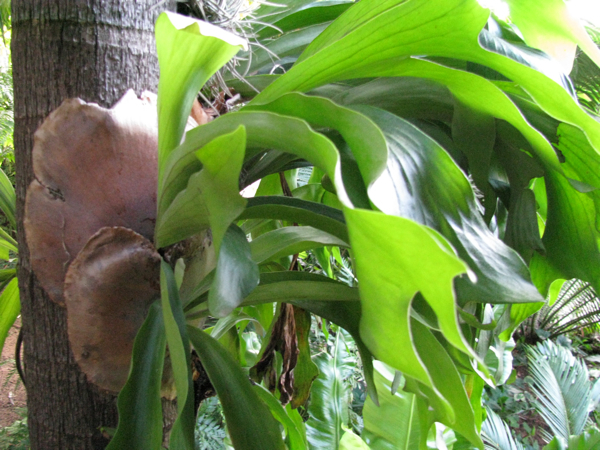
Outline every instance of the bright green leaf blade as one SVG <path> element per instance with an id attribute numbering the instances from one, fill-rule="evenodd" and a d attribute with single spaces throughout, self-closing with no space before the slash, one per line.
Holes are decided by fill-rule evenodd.
<path id="1" fill-rule="evenodd" d="M 312 130 L 305 121 L 268 112 L 247 112 L 241 111 L 226 114 L 207 124 L 188 132 L 184 143 L 173 151 L 165 163 L 164 177 L 159 182 L 159 194 L 157 223 L 161 222 L 161 217 L 179 192 L 184 189 L 190 176 L 202 168 L 194 152 L 218 136 L 235 131 L 241 124 L 246 128 L 247 144 L 248 149 L 266 148 L 295 154 L 328 172 L 338 185 L 342 186 L 338 152 L 333 143 L 323 135 Z M 246 152 L 246 160 L 256 153 Z M 339 192 L 339 196 L 345 192 Z"/>
<path id="2" fill-rule="evenodd" d="M 231 225 L 226 231 L 219 254 L 214 282 L 209 293 L 208 304 L 212 315 L 216 317 L 225 317 L 238 307 L 259 283 L 259 270 L 257 264 L 253 261 L 249 244 L 243 231 L 235 225 Z"/>
<path id="3" fill-rule="evenodd" d="M 407 450 L 418 449 L 421 439 L 416 395 L 400 390 L 392 395 L 391 390 L 394 374 L 379 363 L 375 372 L 375 380 L 379 397 L 379 407 L 375 404 L 369 396 L 365 402 L 363 409 L 364 428 L 362 436 L 368 443 L 371 450 Z"/>
<path id="4" fill-rule="evenodd" d="M 222 345 L 201 330 L 188 326 L 189 337 L 200 357 L 202 363 L 220 399 L 231 439 L 236 450 L 250 450 L 263 449 L 284 450 L 284 446 L 278 426 L 265 404 L 260 399 L 247 378 L 233 358 Z"/>
<path id="5" fill-rule="evenodd" d="M 221 242 L 230 224 L 238 217 L 245 207 L 246 201 L 239 193 L 239 177 L 246 149 L 246 134 L 244 126 L 240 126 L 234 132 L 220 136 L 196 152 L 196 155 L 203 165 L 199 181 L 199 186 L 202 192 L 202 196 L 209 212 L 209 217 L 215 249 L 219 252 Z"/>
<path id="6" fill-rule="evenodd" d="M 4 343 L 10 329 L 13 325 L 20 312 L 20 302 L 18 284 L 17 278 L 13 278 L 4 289 L 0 295 L 0 351 L 3 349 Z"/>
<path id="7" fill-rule="evenodd" d="M 178 416 L 171 431 L 170 444 L 176 448 L 194 450 L 194 435 L 195 419 L 193 387 L 191 368 L 191 361 L 189 349 L 189 341 L 186 330 L 185 319 L 179 298 L 178 290 L 173 271 L 165 261 L 161 261 L 161 299 L 164 322 L 171 364 L 173 371 L 177 393 Z"/>
<path id="8" fill-rule="evenodd" d="M 269 260 L 275 260 L 284 256 L 295 254 L 312 249 L 325 246 L 349 247 L 349 244 L 323 231 L 310 227 L 298 226 L 296 227 L 285 227 L 274 230 L 261 235 L 254 239 L 250 244 L 253 260 L 259 264 Z"/>
<path id="9" fill-rule="evenodd" d="M 248 321 L 253 321 L 257 322 L 257 320 L 250 316 L 246 314 L 237 311 L 233 311 L 231 314 L 226 317 L 219 319 L 211 331 L 211 337 L 218 340 L 235 325 L 241 322 Z"/>
<path id="10" fill-rule="evenodd" d="M 267 406 L 273 415 L 284 427 L 289 444 L 289 450 L 305 450 L 307 447 L 301 432 L 296 426 L 296 425 L 288 415 L 286 411 L 275 397 L 270 392 L 260 385 L 257 384 L 252 387 L 258 396 Z"/>
<path id="11" fill-rule="evenodd" d="M 432 386 L 430 378 L 415 350 L 410 329 L 410 306 L 416 293 L 421 292 L 436 313 L 443 332 L 449 342 L 466 353 L 471 353 L 459 329 L 452 282 L 456 276 L 464 273 L 469 269 L 441 241 L 441 237 L 428 228 L 406 219 L 369 211 L 345 209 L 345 213 L 350 233 L 361 297 L 362 313 L 360 332 L 362 339 L 377 358 L 428 386 Z M 404 348 L 398 353 L 397 348 Z"/>
<path id="12" fill-rule="evenodd" d="M 356 107 L 371 118 L 382 130 L 387 141 L 389 152 L 387 169 L 368 191 L 371 199 L 384 213 L 404 217 L 434 228 L 443 235 L 457 250 L 458 254 L 471 268 L 478 278 L 476 284 L 464 278 L 456 281 L 458 301 L 462 304 L 471 301 L 492 303 L 544 301 L 531 282 L 527 267 L 517 253 L 492 234 L 480 216 L 472 187 L 462 171 L 439 144 L 411 124 L 387 112 L 370 107 Z"/>
<path id="13" fill-rule="evenodd" d="M 343 380 L 352 373 L 354 361 L 349 353 L 343 340 L 343 335 L 340 331 L 336 336 L 331 356 L 325 352 L 313 359 L 319 369 L 320 374 L 314 382 L 311 392 L 311 400 L 308 410 L 309 418 L 306 424 L 307 438 L 311 448 L 332 450 L 339 448 L 339 443 L 349 423 L 348 411 L 349 407 L 349 392 Z"/>
<path id="14" fill-rule="evenodd" d="M 162 445 L 162 423 L 163 425 L 161 398 L 160 393 L 166 346 L 166 336 L 160 303 L 156 302 L 150 308 L 147 318 L 138 332 L 134 344 L 131 369 L 129 377 L 118 398 L 119 425 L 115 434 L 106 450 L 120 450 L 125 449 L 138 450 L 159 450 Z"/>
<path id="15" fill-rule="evenodd" d="M 211 24 L 169 12 L 161 13 L 157 20 L 155 28 L 160 74 L 158 93 L 159 137 L 159 174 L 161 173 L 165 159 L 180 142 L 195 97 L 200 89 L 212 75 L 226 63 L 242 48 L 248 48 L 245 40 Z"/>
<path id="16" fill-rule="evenodd" d="M 0 169 L 0 210 L 4 213 L 12 228 L 16 230 L 16 222 L 15 218 L 16 210 L 16 196 L 14 188 L 11 182 L 5 173 L 5 172 Z"/>

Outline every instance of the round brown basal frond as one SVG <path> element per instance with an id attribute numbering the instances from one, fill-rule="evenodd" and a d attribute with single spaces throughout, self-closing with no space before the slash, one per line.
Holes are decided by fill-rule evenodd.
<path id="1" fill-rule="evenodd" d="M 156 105 L 149 100 L 139 100 L 130 90 L 111 110 L 76 99 L 68 99 L 46 119 L 34 135 L 33 162 L 35 179 L 30 185 L 27 192 L 24 223 L 27 241 L 31 252 L 31 265 L 41 284 L 55 302 L 63 304 L 63 284 L 68 266 L 94 233 L 105 226 L 121 226 L 131 229 L 152 241 L 155 223 L 157 180 L 157 122 Z"/>
<path id="2" fill-rule="evenodd" d="M 150 241 L 130 229 L 119 227 L 105 227 L 93 235 L 71 264 L 67 272 L 64 284 L 64 295 L 67 312 L 69 338 L 76 361 L 91 382 L 106 390 L 117 392 L 124 386 L 128 376 L 134 339 L 145 318 L 150 304 L 160 296 L 160 264 L 161 258 Z"/>

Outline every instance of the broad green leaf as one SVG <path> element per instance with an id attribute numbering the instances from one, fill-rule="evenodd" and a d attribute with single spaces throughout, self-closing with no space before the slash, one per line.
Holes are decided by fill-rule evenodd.
<path id="1" fill-rule="evenodd" d="M 170 444 L 175 448 L 194 450 L 194 429 L 195 425 L 194 396 L 191 368 L 191 361 L 189 349 L 190 345 L 185 326 L 185 320 L 173 271 L 165 261 L 161 261 L 161 274 L 160 278 L 161 290 L 161 301 L 169 354 L 177 392 L 177 398 L 178 416 L 171 431 Z"/>
<path id="2" fill-rule="evenodd" d="M 532 47 L 541 49 L 561 62 L 565 73 L 569 73 L 572 67 L 577 45 L 600 67 L 600 52 L 587 33 L 584 27 L 570 11 L 564 0 L 506 0 L 510 10 L 510 19 L 519 28 L 527 44 Z"/>
<path id="3" fill-rule="evenodd" d="M 264 234 L 254 239 L 250 244 L 253 260 L 259 264 L 269 260 L 274 260 L 284 256 L 295 254 L 311 249 L 326 246 L 330 246 L 349 247 L 347 243 L 325 232 L 312 227 L 301 226 L 285 227 L 274 230 Z"/>
<path id="4" fill-rule="evenodd" d="M 431 138 L 406 121 L 384 111 L 370 107 L 356 107 L 377 123 L 386 138 L 389 151 L 387 169 L 368 191 L 371 199 L 384 213 L 404 217 L 436 229 L 454 246 L 462 260 L 466 262 L 477 277 L 476 284 L 464 278 L 456 280 L 457 297 L 461 306 L 470 301 L 494 303 L 517 303 L 543 300 L 531 282 L 527 267 L 517 253 L 492 234 L 480 216 L 472 188 L 465 176 L 449 155 Z"/>
<path id="5" fill-rule="evenodd" d="M 201 330 L 188 326 L 188 334 L 214 387 L 220 399 L 231 439 L 236 450 L 249 450 L 264 449 L 283 450 L 285 447 L 277 424 L 269 410 L 252 387 L 247 377 L 233 358 L 222 345 Z"/>
<path id="6" fill-rule="evenodd" d="M 209 220 L 211 227 L 214 246 L 218 254 L 220 245 L 228 227 L 245 208 L 246 200 L 239 194 L 238 181 L 245 153 L 246 141 L 245 127 L 239 126 L 234 132 L 220 136 L 196 152 L 196 155 L 203 165 L 198 182 L 207 208 L 209 212 Z"/>
<path id="7" fill-rule="evenodd" d="M 314 361 L 319 369 L 319 375 L 313 384 L 311 392 L 311 401 L 308 408 L 309 418 L 306 424 L 307 437 L 311 448 L 333 450 L 338 449 L 344 430 L 349 424 L 348 410 L 349 410 L 350 393 L 343 380 L 352 374 L 354 360 L 348 352 L 343 339 L 343 333 L 339 332 L 336 336 L 331 355 L 323 353 L 315 357 Z"/>
<path id="8" fill-rule="evenodd" d="M 119 425 L 114 436 L 108 445 L 107 450 L 120 450 L 125 449 L 138 450 L 159 450 L 162 445 L 162 427 L 163 421 L 161 399 L 160 393 L 166 346 L 166 336 L 160 303 L 156 302 L 150 307 L 148 315 L 135 339 L 132 357 L 132 365 L 128 380 L 118 396 Z"/>
<path id="9" fill-rule="evenodd" d="M 322 230 L 332 235 L 345 242 L 349 239 L 343 214 L 340 210 L 318 203 L 290 197 L 270 196 L 265 197 L 256 197 L 248 199 L 248 203 L 244 212 L 240 215 L 239 219 L 275 219 L 282 220 L 303 225 L 309 225 L 314 228 Z"/>
<path id="10" fill-rule="evenodd" d="M 286 434 L 289 450 L 303 450 L 307 449 L 306 443 L 301 431 L 297 427 L 279 401 L 266 389 L 260 385 L 256 384 L 252 387 L 258 396 L 267 406 L 273 415 L 284 427 Z"/>
<path id="11" fill-rule="evenodd" d="M 231 225 L 226 231 L 219 254 L 214 281 L 209 292 L 208 303 L 211 314 L 215 317 L 225 317 L 238 307 L 259 283 L 259 270 L 257 264 L 253 261 L 249 244 L 243 231 L 235 225 Z"/>
<path id="12" fill-rule="evenodd" d="M 160 77 L 158 90 L 159 138 L 159 174 L 162 173 L 164 161 L 171 151 L 180 143 L 193 101 L 200 89 L 212 75 L 226 63 L 242 48 L 247 49 L 247 44 L 245 40 L 214 25 L 170 12 L 164 12 L 158 18 L 155 27 L 157 50 L 160 69 Z"/>
<path id="13" fill-rule="evenodd" d="M 234 311 L 226 317 L 219 319 L 215 325 L 210 331 L 210 335 L 215 339 L 219 340 L 227 331 L 240 322 L 249 321 L 258 321 L 252 317 L 246 314 L 236 311 Z M 210 329 L 206 329 L 207 332 Z"/>
<path id="14" fill-rule="evenodd" d="M 364 428 L 362 436 L 372 450 L 410 450 L 420 448 L 421 439 L 416 395 L 404 391 L 400 389 L 395 394 L 391 393 L 392 382 L 394 378 L 394 373 L 381 364 L 377 363 L 375 373 L 375 377 L 379 398 L 379 407 L 375 404 L 369 396 L 365 402 L 363 409 Z"/>
<path id="15" fill-rule="evenodd" d="M 471 353 L 459 329 L 453 289 L 453 279 L 469 269 L 440 239 L 444 239 L 432 230 L 406 219 L 371 211 L 346 209 L 345 213 L 349 229 L 361 296 L 362 314 L 359 334 L 375 357 L 428 386 L 433 386 L 429 376 L 416 352 L 410 329 L 410 305 L 416 293 L 421 292 L 436 314 L 442 330 L 449 342 L 466 353 Z"/>
<path id="16" fill-rule="evenodd" d="M 15 276 L 6 286 L 0 295 L 0 351 L 3 349 L 4 343 L 10 329 L 13 325 L 20 312 L 20 302 L 18 284 L 17 278 Z"/>
<path id="17" fill-rule="evenodd" d="M 0 209 L 4 214 L 13 229 L 16 229 L 16 197 L 14 188 L 11 182 L 4 172 L 0 168 Z"/>

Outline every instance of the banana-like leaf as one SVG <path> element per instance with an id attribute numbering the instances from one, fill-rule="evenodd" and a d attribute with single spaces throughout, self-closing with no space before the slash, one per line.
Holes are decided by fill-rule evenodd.
<path id="1" fill-rule="evenodd" d="M 545 341 L 534 347 L 528 347 L 526 351 L 528 357 L 530 375 L 533 380 L 532 388 L 536 398 L 536 407 L 554 434 L 567 442 L 570 436 L 582 433 L 588 417 L 591 400 L 591 385 L 588 372 L 584 363 L 573 356 L 568 349 L 554 344 L 550 341 Z"/>
<path id="2" fill-rule="evenodd" d="M 368 396 L 363 408 L 364 427 L 362 436 L 372 450 L 407 450 L 418 449 L 422 442 L 421 429 L 419 423 L 419 416 L 416 395 L 406 392 L 401 389 L 392 394 L 391 390 L 394 377 L 394 373 L 380 363 L 376 363 L 375 380 L 379 397 L 379 407 Z M 402 379 L 400 389 L 404 384 Z"/>
<path id="3" fill-rule="evenodd" d="M 18 284 L 17 278 L 15 277 L 8 283 L 0 295 L 0 351 L 2 350 L 6 338 L 10 329 L 13 325 L 20 312 L 20 302 Z"/>
<path id="4" fill-rule="evenodd" d="M 6 175 L 5 172 L 0 169 L 0 210 L 4 213 L 12 228 L 16 230 L 16 196 L 14 188 L 11 182 Z"/>
<path id="5" fill-rule="evenodd" d="M 285 446 L 282 440 L 278 425 L 265 404 L 252 387 L 248 378 L 242 371 L 238 364 L 223 346 L 204 332 L 196 328 L 188 327 L 188 334 L 193 345 L 198 353 L 204 368 L 220 399 L 231 439 L 236 450 L 249 450 L 264 449 L 283 450 Z"/>
<path id="6" fill-rule="evenodd" d="M 165 261 L 161 261 L 161 299 L 164 322 L 171 364 L 173 371 L 177 393 L 178 416 L 171 430 L 170 445 L 174 447 L 189 450 L 194 450 L 194 429 L 195 425 L 194 392 L 191 369 L 190 346 L 187 334 L 184 316 L 173 271 Z"/>
<path id="7" fill-rule="evenodd" d="M 311 448 L 332 450 L 337 449 L 344 433 L 344 429 L 349 426 L 350 391 L 343 381 L 353 372 L 354 361 L 352 356 L 348 353 L 342 331 L 336 335 L 331 355 L 323 353 L 315 357 L 314 360 L 320 372 L 312 387 L 310 404 L 308 408 L 309 418 L 306 424 L 307 437 Z"/>
<path id="8" fill-rule="evenodd" d="M 200 89 L 212 75 L 231 59 L 241 48 L 247 49 L 247 44 L 245 40 L 214 25 L 170 12 L 163 12 L 157 20 L 155 30 L 160 73 L 158 92 L 159 138 L 159 179 L 166 157 L 180 142 L 195 97 Z"/>
<path id="9" fill-rule="evenodd" d="M 159 449 L 162 444 L 162 425 L 163 421 L 161 399 L 160 393 L 166 346 L 166 335 L 160 303 L 156 302 L 150 308 L 147 318 L 137 334 L 134 345 L 132 357 L 132 365 L 128 380 L 118 396 L 119 423 L 115 434 L 106 450 L 116 450 L 127 449 L 138 450 Z"/>

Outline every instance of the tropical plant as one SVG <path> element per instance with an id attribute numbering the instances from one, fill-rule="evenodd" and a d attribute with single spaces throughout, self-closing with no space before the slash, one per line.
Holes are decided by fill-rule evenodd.
<path id="1" fill-rule="evenodd" d="M 598 64 L 600 53 L 581 26 L 570 20 L 563 0 L 509 0 L 512 23 L 503 22 L 474 0 L 362 0 L 358 3 L 295 1 L 283 9 L 267 3 L 253 13 L 270 24 L 254 23 L 253 31 L 278 61 L 254 52 L 245 82 L 222 76 L 244 98 L 241 107 L 184 133 L 190 111 L 202 86 L 241 49 L 247 49 L 246 41 L 210 24 L 170 13 L 160 15 L 155 28 L 161 75 L 158 93 L 158 139 L 156 217 L 151 202 L 124 204 L 134 217 L 107 219 L 100 215 L 114 199 L 52 203 L 73 185 L 66 165 L 76 154 L 69 135 L 52 130 L 79 130 L 83 116 L 126 117 L 118 142 L 136 149 L 134 163 L 144 167 L 132 187 L 130 166 L 106 188 L 152 200 L 152 160 L 146 134 L 130 144 L 132 110 L 139 122 L 148 111 L 130 94 L 109 111 L 74 100 L 66 101 L 39 129 L 34 156 L 40 163 L 28 194 L 25 224 L 35 273 L 53 299 L 67 308 L 70 341 L 76 359 L 88 378 L 105 389 L 119 391 L 119 426 L 108 449 L 154 449 L 162 443 L 162 376 L 167 345 L 177 398 L 178 415 L 171 432 L 171 448 L 194 448 L 195 385 L 189 348 L 193 346 L 221 402 L 231 440 L 236 449 L 304 449 L 307 444 L 297 407 L 307 402 L 316 374 L 308 340 L 311 312 L 347 330 L 360 351 L 370 403 L 377 405 L 384 394 L 373 368 L 375 358 L 401 374 L 391 386 L 415 420 L 399 448 L 425 448 L 432 425 L 441 423 L 475 448 L 484 448 L 479 432 L 483 417 L 480 401 L 484 382 L 495 383 L 483 360 L 488 350 L 477 342 L 484 330 L 506 343 L 519 323 L 541 307 L 554 279 L 576 277 L 600 287 L 597 217 L 600 158 L 600 124 L 579 105 L 570 81 L 554 59 L 538 49 L 551 51 L 547 44 L 578 45 Z M 295 269 L 298 253 L 323 246 L 348 249 L 359 287 Z M 342 428 L 347 419 L 336 416 L 333 448 L 362 443 Z M 86 157 L 90 166 L 106 162 L 99 137 L 95 135 Z M 294 169 L 314 165 L 308 186 L 296 190 Z M 60 169 L 46 156 L 56 154 L 52 136 L 67 140 Z M 51 262 L 45 244 L 53 239 L 68 250 Z M 63 241 L 70 218 L 88 232 Z M 244 199 L 239 190 L 261 179 L 255 198 Z M 374 411 L 365 410 L 365 436 L 379 434 L 370 418 Z M 209 316 L 219 320 L 208 334 L 196 322 Z M 495 304 L 501 320 L 485 321 L 487 304 Z M 83 214 L 66 215 L 71 205 L 76 212 L 93 209 L 94 222 Z M 335 406 L 344 398 L 332 386 Z M 51 192 L 43 188 L 52 179 L 56 185 Z M 64 221 L 41 221 L 54 214 Z M 542 238 L 536 212 L 542 216 Z M 249 383 L 246 368 L 257 385 Z"/>
<path id="2" fill-rule="evenodd" d="M 542 343 L 538 343 L 535 347 L 527 347 L 527 353 L 529 361 L 529 373 L 533 381 L 532 388 L 536 398 L 536 406 L 540 414 L 553 432 L 553 436 L 566 445 L 572 435 L 579 435 L 583 433 L 590 413 L 599 399 L 593 397 L 598 395 L 598 389 L 594 387 L 590 381 L 588 370 L 584 362 L 574 356 L 569 350 L 564 347 L 553 344 L 549 339 Z"/>
<path id="3" fill-rule="evenodd" d="M 577 279 L 557 284 L 551 289 L 547 304 L 525 321 L 522 325 L 522 333 L 530 343 L 540 338 L 549 339 L 555 339 L 559 336 L 576 333 L 585 333 L 589 334 L 595 331 L 600 321 L 600 300 L 591 284 Z"/>

